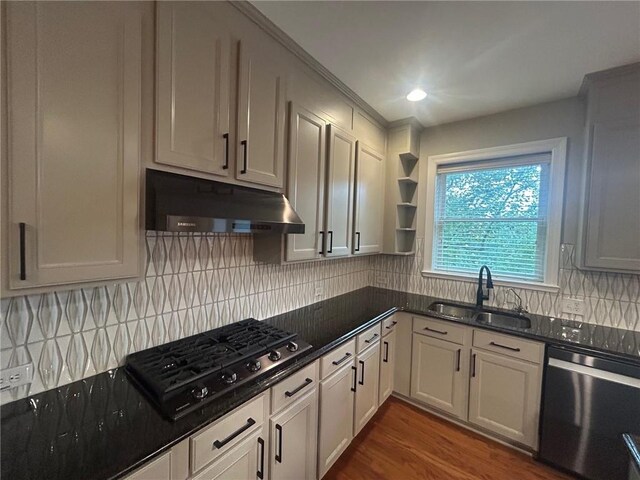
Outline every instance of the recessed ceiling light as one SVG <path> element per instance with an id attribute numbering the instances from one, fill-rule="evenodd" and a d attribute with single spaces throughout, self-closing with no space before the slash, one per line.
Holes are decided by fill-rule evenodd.
<path id="1" fill-rule="evenodd" d="M 412 90 L 406 97 L 408 101 L 415 102 L 420 101 L 424 99 L 427 95 L 425 91 L 419 88 L 415 88 L 417 89 Z"/>

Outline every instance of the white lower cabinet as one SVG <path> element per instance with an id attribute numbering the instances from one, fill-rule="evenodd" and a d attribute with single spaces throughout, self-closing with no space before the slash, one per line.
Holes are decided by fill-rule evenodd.
<path id="1" fill-rule="evenodd" d="M 356 385 L 354 418 L 354 436 L 358 434 L 360 431 L 373 416 L 376 412 L 378 407 L 380 342 L 378 340 L 375 344 L 369 347 L 357 356 L 356 361 L 356 375 L 357 373 Z"/>
<path id="2" fill-rule="evenodd" d="M 353 438 L 353 424 L 355 389 L 355 371 L 353 365 L 353 357 L 349 356 L 352 359 L 329 377 L 320 382 L 319 422 L 318 467 L 318 477 L 322 478 L 348 446 Z"/>
<path id="3" fill-rule="evenodd" d="M 271 443 L 270 470 L 272 480 L 311 480 L 316 478 L 317 440 L 318 406 L 317 388 L 315 388 L 280 413 L 272 417 L 270 423 L 270 439 Z"/>
<path id="4" fill-rule="evenodd" d="M 413 334 L 411 397 L 426 404 L 459 418 L 466 419 L 468 380 L 468 350 L 461 345 L 419 334 Z"/>
<path id="5" fill-rule="evenodd" d="M 124 480 L 186 480 L 189 475 L 189 440 L 184 440 L 167 451 L 151 460 L 131 474 L 125 477 Z"/>
<path id="6" fill-rule="evenodd" d="M 396 330 L 391 330 L 386 335 L 383 330 L 383 334 L 380 358 L 380 379 L 378 404 L 382 405 L 391 394 L 393 390 L 394 386 L 395 354 L 396 355 Z"/>
<path id="7" fill-rule="evenodd" d="M 194 480 L 237 480 L 262 479 L 266 478 L 264 466 L 267 452 L 263 433 L 263 429 L 259 429 L 229 451 L 224 456 L 200 473 L 191 479 Z"/>
<path id="8" fill-rule="evenodd" d="M 498 354 L 472 349 L 469 412 L 469 422 L 529 447 L 536 448 L 540 397 L 541 369 L 540 365 Z"/>

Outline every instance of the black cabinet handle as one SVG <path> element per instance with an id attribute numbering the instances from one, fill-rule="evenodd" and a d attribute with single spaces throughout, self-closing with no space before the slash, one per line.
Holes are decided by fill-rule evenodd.
<path id="1" fill-rule="evenodd" d="M 472 377 L 475 377 L 476 375 L 476 354 L 473 354 L 472 357 Z"/>
<path id="2" fill-rule="evenodd" d="M 247 151 L 248 149 L 247 140 L 244 140 L 240 142 L 243 147 L 243 168 L 240 172 L 240 174 L 246 174 L 247 172 L 247 156 L 248 152 Z"/>
<path id="3" fill-rule="evenodd" d="M 460 371 L 461 352 L 461 349 L 458 349 L 457 352 L 456 367 L 456 371 Z"/>
<path id="4" fill-rule="evenodd" d="M 285 392 L 285 396 L 289 398 L 293 396 L 307 386 L 312 383 L 313 383 L 313 380 L 309 378 L 306 378 L 304 383 L 299 386 L 293 390 L 291 391 L 287 391 Z"/>
<path id="5" fill-rule="evenodd" d="M 218 449 L 220 449 L 235 438 L 253 426 L 257 422 L 253 418 L 249 418 L 244 426 L 240 428 L 221 441 L 217 440 L 213 442 L 213 446 Z"/>
<path id="6" fill-rule="evenodd" d="M 385 347 L 383 361 L 384 363 L 388 363 L 388 359 L 389 343 L 385 341 L 384 344 L 384 349 Z"/>
<path id="7" fill-rule="evenodd" d="M 320 231 L 319 234 L 321 238 L 320 239 L 320 251 L 317 253 L 322 254 L 323 254 L 324 250 L 324 245 L 325 233 L 324 231 Z"/>
<path id="8" fill-rule="evenodd" d="M 357 368 L 354 366 L 351 367 L 353 374 L 353 385 L 351 389 L 352 392 L 356 392 L 357 385 L 356 387 L 357 379 Z"/>
<path id="9" fill-rule="evenodd" d="M 365 343 L 370 343 L 374 341 L 379 335 L 377 333 L 375 334 L 369 339 L 365 340 Z"/>
<path id="10" fill-rule="evenodd" d="M 428 327 L 424 327 L 424 330 L 436 333 L 443 335 L 447 335 L 448 333 L 448 331 L 443 331 L 435 329 Z"/>
<path id="11" fill-rule="evenodd" d="M 229 165 L 229 133 L 226 133 L 222 135 L 225 140 L 225 162 L 222 168 L 224 169 L 228 169 Z"/>
<path id="12" fill-rule="evenodd" d="M 392 329 L 397 323 L 397 321 L 393 321 L 391 325 L 384 327 L 387 329 Z"/>
<path id="13" fill-rule="evenodd" d="M 333 237 L 333 231 L 329 230 L 328 232 L 329 236 L 329 247 L 327 253 L 332 253 Z"/>
<path id="14" fill-rule="evenodd" d="M 337 366 L 343 363 L 348 359 L 351 357 L 351 353 L 348 352 L 340 359 L 332 362 L 333 365 Z"/>
<path id="15" fill-rule="evenodd" d="M 357 245 L 354 250 L 357 251 L 361 250 L 360 249 L 360 232 L 356 232 L 357 241 L 356 244 Z"/>
<path id="16" fill-rule="evenodd" d="M 512 347 L 496 343 L 492 341 L 491 343 L 490 341 L 490 345 L 501 348 L 516 352 L 520 352 L 520 348 Z"/>
<path id="17" fill-rule="evenodd" d="M 361 366 L 362 367 L 361 372 L 361 378 L 359 382 L 357 382 L 361 385 L 364 385 L 364 374 L 365 366 L 364 361 L 360 360 L 359 363 Z"/>
<path id="18" fill-rule="evenodd" d="M 278 436 L 278 446 L 277 451 L 275 457 L 276 462 L 281 463 L 282 463 L 282 451 L 283 435 L 282 426 L 276 423 L 275 427 L 277 436 Z"/>
<path id="19" fill-rule="evenodd" d="M 20 280 L 26 280 L 26 224 L 22 221 L 19 225 L 19 243 L 20 265 L 20 271 L 19 276 Z"/>
<path id="20" fill-rule="evenodd" d="M 264 463 L 265 447 L 264 440 L 260 437 L 258 438 L 258 442 L 260 449 L 260 454 L 259 469 L 256 474 L 258 478 L 262 480 L 264 477 Z"/>

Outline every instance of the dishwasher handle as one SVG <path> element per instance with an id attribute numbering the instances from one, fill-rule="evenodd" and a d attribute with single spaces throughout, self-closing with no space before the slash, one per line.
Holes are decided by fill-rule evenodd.
<path id="1" fill-rule="evenodd" d="M 548 350 L 547 365 L 551 365 L 552 361 L 557 360 L 563 362 L 562 365 L 568 368 L 567 364 L 586 367 L 592 370 L 598 370 L 608 373 L 620 375 L 636 379 L 640 379 L 640 363 L 636 363 L 619 357 L 597 352 L 586 351 L 581 349 L 556 346 L 550 346 Z"/>
<path id="2" fill-rule="evenodd" d="M 628 386 L 634 388 L 640 389 L 640 378 L 632 377 L 596 368 L 553 358 L 550 358 L 548 362 L 548 367 L 560 369 L 591 377 Z"/>

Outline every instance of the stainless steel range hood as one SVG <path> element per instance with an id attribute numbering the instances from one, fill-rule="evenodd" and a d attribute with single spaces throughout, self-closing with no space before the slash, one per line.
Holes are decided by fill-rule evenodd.
<path id="1" fill-rule="evenodd" d="M 270 192 L 192 177 L 146 169 L 146 230 L 185 232 L 273 233 L 292 234 L 304 233 L 305 225 L 283 194 Z"/>

